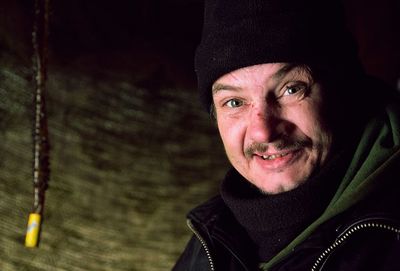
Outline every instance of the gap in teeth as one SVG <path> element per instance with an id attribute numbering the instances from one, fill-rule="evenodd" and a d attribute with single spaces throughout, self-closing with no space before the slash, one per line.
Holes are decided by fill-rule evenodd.
<path id="1" fill-rule="evenodd" d="M 262 158 L 265 160 L 271 160 L 282 157 L 286 155 L 287 155 L 287 153 L 284 153 L 280 154 L 266 155 L 262 155 Z"/>

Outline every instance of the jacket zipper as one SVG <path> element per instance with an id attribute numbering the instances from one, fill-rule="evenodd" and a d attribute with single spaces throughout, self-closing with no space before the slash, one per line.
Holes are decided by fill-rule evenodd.
<path id="1" fill-rule="evenodd" d="M 187 223 L 188 226 L 198 239 L 200 242 L 206 253 L 208 261 L 210 265 L 210 269 L 211 271 L 215 271 L 215 266 L 212 259 L 210 251 L 205 241 L 194 227 L 191 221 L 188 218 Z"/>
<path id="2" fill-rule="evenodd" d="M 385 230 L 391 231 L 397 234 L 400 234 L 400 228 L 398 228 L 383 223 L 377 222 L 364 222 L 357 224 L 350 227 L 346 230 L 336 239 L 334 243 L 329 246 L 317 259 L 311 269 L 311 271 L 313 271 L 322 270 L 323 266 L 328 258 L 336 248 L 340 245 L 346 240 L 354 233 L 367 228 L 379 228 Z"/>

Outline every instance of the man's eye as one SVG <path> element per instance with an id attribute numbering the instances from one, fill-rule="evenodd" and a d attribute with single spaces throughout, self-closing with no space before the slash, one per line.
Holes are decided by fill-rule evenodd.
<path id="1" fill-rule="evenodd" d="M 225 104 L 227 106 L 231 108 L 234 108 L 239 107 L 244 104 L 243 103 L 243 102 L 239 100 L 235 99 L 230 99 L 232 100 L 228 100 Z"/>
<path id="2" fill-rule="evenodd" d="M 298 85 L 292 85 L 290 86 L 286 86 L 286 89 L 284 93 L 282 94 L 285 95 L 291 95 L 295 94 L 300 91 L 302 91 L 306 88 L 304 86 Z"/>
<path id="3" fill-rule="evenodd" d="M 284 88 L 286 88 L 283 94 L 283 96 L 291 95 L 295 94 L 299 92 L 304 92 L 306 88 L 306 86 L 297 84 L 295 85 L 289 85 Z"/>

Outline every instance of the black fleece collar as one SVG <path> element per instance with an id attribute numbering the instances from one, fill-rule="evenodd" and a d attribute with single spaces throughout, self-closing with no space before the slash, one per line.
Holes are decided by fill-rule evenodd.
<path id="1" fill-rule="evenodd" d="M 261 261 L 267 260 L 278 252 L 284 247 L 301 231 L 324 211 L 337 188 L 343 176 L 350 158 L 346 153 L 341 152 L 328 163 L 323 170 L 295 189 L 290 191 L 274 195 L 267 195 L 263 194 L 254 186 L 242 177 L 236 170 L 231 168 L 221 186 L 220 192 L 223 199 L 237 221 L 245 230 L 258 248 L 258 253 Z"/>

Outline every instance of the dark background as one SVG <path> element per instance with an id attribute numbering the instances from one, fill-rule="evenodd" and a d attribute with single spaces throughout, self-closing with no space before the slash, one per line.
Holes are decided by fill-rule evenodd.
<path id="1" fill-rule="evenodd" d="M 87 0 L 51 1 L 47 98 L 51 152 L 51 180 L 47 194 L 41 243 L 39 249 L 28 249 L 23 246 L 27 220 L 32 204 L 32 94 L 34 90 L 32 64 L 32 43 L 33 1 L 23 0 L 0 1 L 0 270 L 169 270 L 183 248 L 190 234 L 185 225 L 185 214 L 191 208 L 215 193 L 227 167 L 227 163 L 214 126 L 198 102 L 193 69 L 193 53 L 200 36 L 202 17 L 202 0 L 140 0 L 91 1 Z M 360 57 L 367 71 L 395 87 L 400 76 L 400 49 L 398 15 L 400 10 L 398 0 L 371 1 L 351 0 L 346 2 L 349 25 L 358 41 Z"/>

